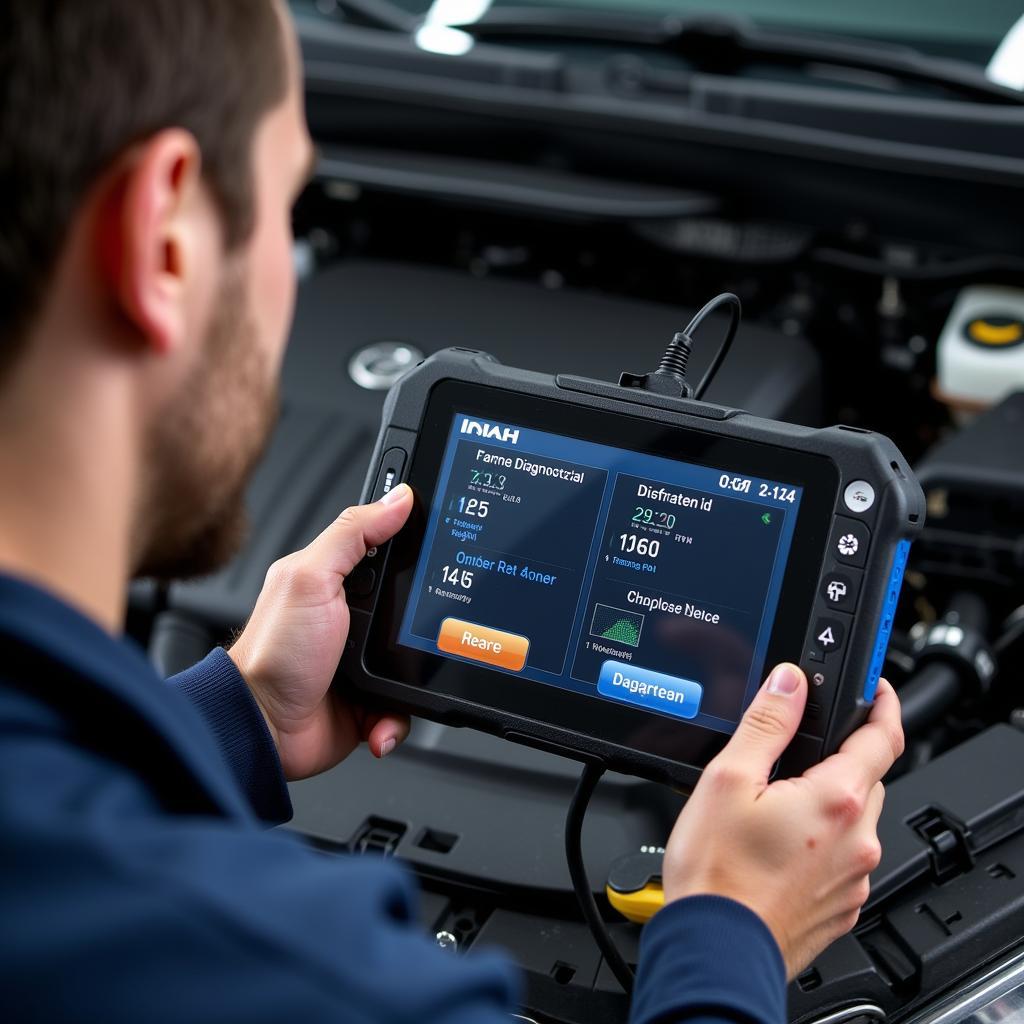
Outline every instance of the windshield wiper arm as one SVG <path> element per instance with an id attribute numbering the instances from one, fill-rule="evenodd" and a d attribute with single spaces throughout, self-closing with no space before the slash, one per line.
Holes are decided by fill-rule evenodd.
<path id="1" fill-rule="evenodd" d="M 645 18 L 634 15 L 604 14 L 530 8 L 492 8 L 479 21 L 454 26 L 482 41 L 525 37 L 553 41 L 608 43 L 673 52 L 701 71 L 727 75 L 755 62 L 797 67 L 817 64 L 889 76 L 900 81 L 941 88 L 962 98 L 980 102 L 1013 105 L 1024 104 L 1024 94 L 988 80 L 982 71 L 960 62 L 927 56 L 911 48 L 829 36 L 763 29 L 740 17 L 704 15 Z"/>

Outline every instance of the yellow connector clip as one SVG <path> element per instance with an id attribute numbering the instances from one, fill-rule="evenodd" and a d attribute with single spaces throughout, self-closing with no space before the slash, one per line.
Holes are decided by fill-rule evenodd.
<path id="1" fill-rule="evenodd" d="M 646 923 L 664 904 L 664 894 L 662 884 L 662 867 L 663 849 L 645 846 L 640 853 L 622 856 L 611 865 L 606 886 L 606 894 L 610 904 L 621 914 L 630 921 L 641 924 Z"/>

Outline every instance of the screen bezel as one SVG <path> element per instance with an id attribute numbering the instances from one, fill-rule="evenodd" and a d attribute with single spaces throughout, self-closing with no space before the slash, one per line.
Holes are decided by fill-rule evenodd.
<path id="1" fill-rule="evenodd" d="M 548 724 L 569 734 L 614 745 L 699 770 L 728 742 L 729 734 L 663 715 L 520 676 L 512 687 L 507 674 L 399 645 L 398 636 L 426 529 L 427 521 L 454 415 L 459 412 L 598 443 L 707 466 L 727 472 L 780 480 L 804 488 L 765 661 L 766 668 L 784 660 L 799 661 L 815 594 L 839 484 L 839 470 L 827 456 L 725 436 L 690 427 L 477 384 L 448 380 L 436 384 L 429 397 L 406 479 L 416 496 L 409 522 L 391 543 L 363 656 L 364 669 L 372 675 L 401 683 L 413 690 L 460 702 L 460 720 L 472 721 L 474 709 L 493 711 L 525 721 Z"/>

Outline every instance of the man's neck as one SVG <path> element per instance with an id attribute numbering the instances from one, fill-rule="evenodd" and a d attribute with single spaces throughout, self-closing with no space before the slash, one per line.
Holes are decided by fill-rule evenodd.
<path id="1" fill-rule="evenodd" d="M 41 385 L 43 375 L 26 366 L 23 378 L 8 390 L 0 407 L 0 570 L 42 586 L 84 612 L 112 634 L 121 633 L 124 620 L 127 582 L 132 569 L 131 525 L 135 507 L 134 453 L 127 405 L 116 381 L 87 393 L 51 378 L 46 392 L 32 385 Z"/>

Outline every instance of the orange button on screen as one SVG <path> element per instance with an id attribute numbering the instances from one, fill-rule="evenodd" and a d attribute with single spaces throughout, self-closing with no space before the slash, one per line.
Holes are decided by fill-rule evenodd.
<path id="1" fill-rule="evenodd" d="M 437 647 L 441 651 L 478 661 L 500 668 L 518 672 L 525 666 L 530 641 L 526 637 L 497 630 L 453 618 L 446 618 L 443 622 L 438 636 Z"/>

